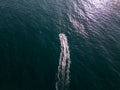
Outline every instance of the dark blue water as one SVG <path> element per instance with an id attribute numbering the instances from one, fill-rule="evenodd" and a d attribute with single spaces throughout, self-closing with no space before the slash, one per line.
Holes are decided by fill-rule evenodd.
<path id="1" fill-rule="evenodd" d="M 71 60 L 70 73 L 70 79 L 69 90 L 120 90 L 120 0 L 0 0 L 0 90 L 55 90 L 55 84 L 57 81 L 57 70 L 59 63 L 60 50 L 60 46 L 59 33 L 64 33 L 67 37 L 69 45 L 70 55 Z"/>

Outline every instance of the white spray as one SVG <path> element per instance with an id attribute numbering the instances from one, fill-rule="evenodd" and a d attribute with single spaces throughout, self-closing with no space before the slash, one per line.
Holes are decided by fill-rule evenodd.
<path id="1" fill-rule="evenodd" d="M 71 62 L 70 57 L 70 53 L 68 44 L 67 37 L 66 38 L 65 34 L 59 34 L 59 36 L 61 47 L 61 51 L 59 61 L 58 71 L 57 75 L 58 81 L 56 83 L 56 90 L 67 90 L 69 86 L 70 80 L 70 66 Z"/>

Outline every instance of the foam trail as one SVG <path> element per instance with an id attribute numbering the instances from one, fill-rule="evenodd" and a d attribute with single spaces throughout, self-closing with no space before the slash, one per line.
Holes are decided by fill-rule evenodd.
<path id="1" fill-rule="evenodd" d="M 61 47 L 61 51 L 59 61 L 58 71 L 57 75 L 58 81 L 56 83 L 56 90 L 67 90 L 69 86 L 70 80 L 70 75 L 69 77 L 70 71 L 70 64 L 71 62 L 70 57 L 70 53 L 68 44 L 67 37 L 66 38 L 65 34 L 61 34 L 63 33 L 59 34 L 59 36 Z"/>

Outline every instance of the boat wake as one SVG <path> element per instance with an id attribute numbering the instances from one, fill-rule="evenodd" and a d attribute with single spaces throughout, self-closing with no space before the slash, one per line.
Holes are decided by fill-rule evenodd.
<path id="1" fill-rule="evenodd" d="M 70 66 L 71 62 L 70 57 L 70 53 L 68 44 L 67 37 L 66 38 L 65 34 L 59 34 L 59 36 L 61 47 L 61 51 L 59 61 L 58 71 L 57 76 L 58 81 L 56 83 L 56 90 L 68 90 L 70 81 Z"/>

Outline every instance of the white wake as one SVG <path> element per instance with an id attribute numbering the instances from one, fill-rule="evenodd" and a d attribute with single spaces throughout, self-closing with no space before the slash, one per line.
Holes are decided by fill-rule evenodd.
<path id="1" fill-rule="evenodd" d="M 59 36 L 61 47 L 61 51 L 59 61 L 58 71 L 57 76 L 58 81 L 56 83 L 56 90 L 67 90 L 69 88 L 70 78 L 70 66 L 71 62 L 70 57 L 69 44 L 68 46 L 67 36 L 66 38 L 65 34 L 59 34 Z"/>

